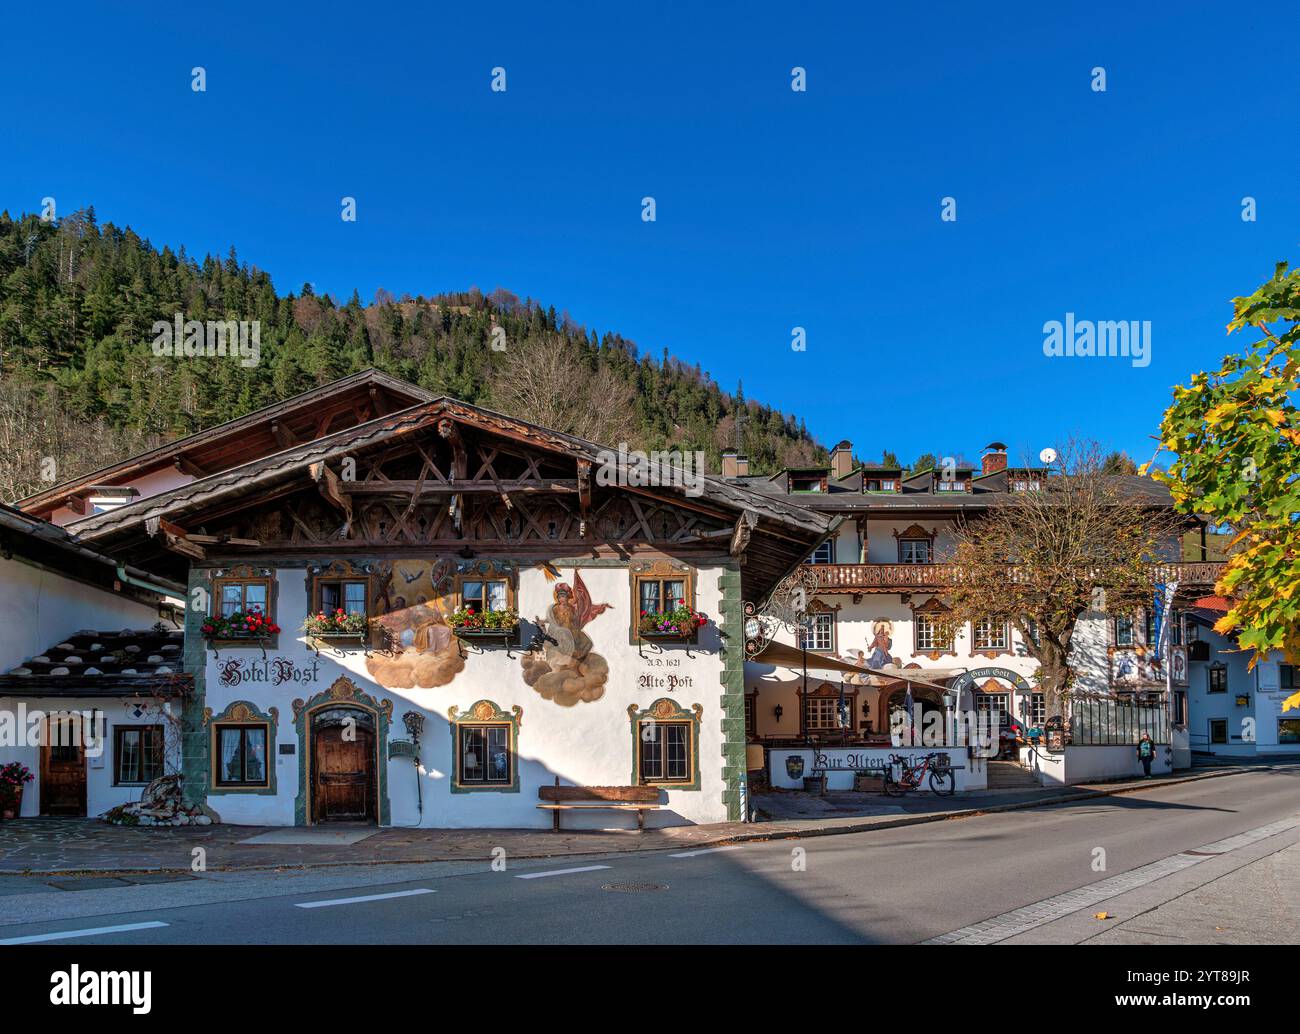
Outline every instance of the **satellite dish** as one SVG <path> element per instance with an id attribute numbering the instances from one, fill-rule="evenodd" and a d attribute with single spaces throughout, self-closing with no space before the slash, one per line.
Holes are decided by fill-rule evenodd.
<path id="1" fill-rule="evenodd" d="M 1056 461 L 1057 457 L 1056 451 L 1050 447 L 1042 449 L 1039 455 L 1040 461 L 1045 464 L 1049 465 Z"/>

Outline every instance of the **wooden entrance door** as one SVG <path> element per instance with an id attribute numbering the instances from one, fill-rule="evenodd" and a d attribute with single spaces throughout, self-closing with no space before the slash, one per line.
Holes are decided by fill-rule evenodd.
<path id="1" fill-rule="evenodd" d="M 86 765 L 77 718 L 47 721 L 41 751 L 40 811 L 46 815 L 86 815 Z"/>
<path id="2" fill-rule="evenodd" d="M 375 774 L 374 769 L 374 740 L 372 731 L 359 727 L 353 728 L 351 739 L 344 739 L 345 727 L 336 725 L 318 729 L 315 734 L 313 753 L 315 774 L 314 781 L 314 818 L 316 822 L 335 821 L 374 821 Z"/>

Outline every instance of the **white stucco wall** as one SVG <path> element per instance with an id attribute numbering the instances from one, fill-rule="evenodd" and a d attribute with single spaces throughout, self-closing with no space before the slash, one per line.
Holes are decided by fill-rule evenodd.
<path id="1" fill-rule="evenodd" d="M 87 816 L 97 816 L 118 805 L 140 800 L 143 785 L 116 785 L 115 728 L 134 725 L 161 725 L 165 729 L 164 764 L 166 772 L 178 771 L 180 752 L 178 705 L 174 704 L 169 714 L 151 702 L 146 708 L 141 702 L 124 698 L 24 698 L 0 697 L 0 711 L 14 728 L 23 730 L 33 737 L 40 736 L 43 717 L 50 714 L 77 713 L 98 730 L 100 726 L 94 715 L 103 715 L 103 742 L 98 742 L 99 732 L 92 733 L 85 741 L 87 794 L 86 809 Z M 27 766 L 36 778 L 24 788 L 21 816 L 26 817 L 39 815 L 41 794 L 40 747 L 33 738 L 23 745 L 13 745 L 6 731 L 6 745 L 0 745 L 0 763 L 17 761 Z"/>
<path id="2" fill-rule="evenodd" d="M 1113 746 L 1068 746 L 1062 753 L 1024 747 L 1020 751 L 1021 763 L 1033 770 L 1042 785 L 1070 785 L 1143 776 L 1142 764 L 1136 753 L 1136 745 L 1117 745 Z M 1152 764 L 1152 776 L 1172 773 L 1171 752 L 1163 745 L 1158 745 Z"/>
<path id="3" fill-rule="evenodd" d="M 609 662 L 609 678 L 600 699 L 565 707 L 543 698 L 523 681 L 520 660 L 523 647 L 468 649 L 464 668 L 449 684 L 435 688 L 384 688 L 370 675 L 360 649 L 341 657 L 324 647 L 318 658 L 297 630 L 307 610 L 306 572 L 300 567 L 279 569 L 276 620 L 284 630 L 269 657 L 286 657 L 299 669 L 316 673 L 310 684 L 222 683 L 221 663 L 233 657 L 260 665 L 260 650 L 219 648 L 220 656 L 206 655 L 206 706 L 218 715 L 233 701 L 246 699 L 262 711 L 278 708 L 277 744 L 295 743 L 294 755 L 275 754 L 277 793 L 211 792 L 207 803 L 228 823 L 293 825 L 303 744 L 296 741 L 292 700 L 311 698 L 344 674 L 369 695 L 393 701 L 390 740 L 407 738 L 401 715 L 415 709 L 426 718 L 421 745 L 423 816 L 418 812 L 415 766 L 408 757 L 388 761 L 388 786 L 393 826 L 548 828 L 551 813 L 538 810 L 538 788 L 560 776 L 565 785 L 630 785 L 633 775 L 633 744 L 628 705 L 644 709 L 663 696 L 688 710 L 697 703 L 703 706 L 699 735 L 700 790 L 668 789 L 661 810 L 645 814 L 647 826 L 726 821 L 723 799 L 719 637 L 714 623 L 701 630 L 699 646 L 644 646 L 644 658 L 629 641 L 630 574 L 625 567 L 584 567 L 580 570 L 593 602 L 613 605 L 585 627 L 594 649 Z M 447 710 L 455 704 L 462 714 L 484 698 L 508 713 L 515 704 L 523 708 L 518 742 L 519 792 L 487 791 L 451 793 L 452 729 Z M 535 567 L 521 570 L 517 599 L 527 641 L 533 618 L 543 616 L 553 600 L 554 583 Z M 569 811 L 561 817 L 564 828 L 632 828 L 636 823 L 631 813 Z M 714 619 L 719 610 L 718 568 L 697 572 L 695 606 Z M 691 682 L 674 690 L 642 687 L 642 678 L 671 676 Z M 563 565 L 560 578 L 572 584 L 573 568 Z"/>
<path id="4" fill-rule="evenodd" d="M 159 620 L 156 610 L 126 597 L 102 590 L 17 560 L 0 560 L 0 672 L 7 672 L 80 630 L 102 631 L 150 627 Z"/>

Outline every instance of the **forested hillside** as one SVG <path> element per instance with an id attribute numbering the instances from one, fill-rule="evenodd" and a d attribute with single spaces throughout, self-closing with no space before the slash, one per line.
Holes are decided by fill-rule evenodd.
<path id="1" fill-rule="evenodd" d="M 279 294 L 267 273 L 236 257 L 192 259 L 183 248 L 156 247 L 127 228 L 97 222 L 93 208 L 51 222 L 0 214 L 0 497 L 9 500 L 41 488 L 41 462 L 52 456 L 59 481 L 150 446 L 216 424 L 370 365 L 428 388 L 612 444 L 625 439 L 632 447 L 701 449 L 715 471 L 721 449 L 735 445 L 737 412 L 742 412 L 742 440 L 755 472 L 824 461 L 827 451 L 810 438 L 802 422 L 720 388 L 707 373 L 666 353 L 653 357 L 619 334 L 582 326 L 557 310 L 499 289 L 396 298 L 381 290 L 369 303 L 315 295 L 307 284 L 295 293 Z M 261 326 L 260 363 L 251 369 L 223 357 L 159 358 L 151 347 L 155 320 L 174 320 L 177 313 L 194 320 L 258 320 Z M 493 327 L 504 330 L 504 349 L 493 349 Z"/>

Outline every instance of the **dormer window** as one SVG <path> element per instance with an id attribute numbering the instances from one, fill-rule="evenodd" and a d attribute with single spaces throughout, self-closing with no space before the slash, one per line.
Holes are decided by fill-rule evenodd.
<path id="1" fill-rule="evenodd" d="M 86 506 L 89 514 L 98 514 L 115 510 L 132 502 L 139 493 L 137 489 L 130 487 L 96 486 L 86 498 Z"/>
<path id="2" fill-rule="evenodd" d="M 820 477 L 798 477 L 792 476 L 790 482 L 792 492 L 823 492 L 826 490 L 825 483 L 825 479 Z"/>
<path id="3" fill-rule="evenodd" d="M 967 482 L 963 479 L 945 479 L 941 477 L 936 481 L 936 490 L 940 492 L 952 492 L 961 491 L 963 492 L 967 490 Z"/>

